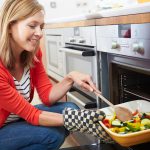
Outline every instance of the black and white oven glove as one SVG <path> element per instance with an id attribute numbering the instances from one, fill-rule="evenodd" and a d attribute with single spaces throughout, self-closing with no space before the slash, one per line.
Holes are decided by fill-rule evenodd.
<path id="1" fill-rule="evenodd" d="M 105 113 L 103 111 L 97 110 L 88 110 L 84 109 L 82 110 L 78 110 L 69 108 L 65 108 L 63 112 L 64 118 L 64 125 L 67 130 L 75 132 L 76 131 L 78 131 L 82 133 L 87 133 L 99 138 L 101 142 L 108 143 L 114 143 L 114 142 L 111 138 L 102 127 L 99 122 L 105 118 Z"/>

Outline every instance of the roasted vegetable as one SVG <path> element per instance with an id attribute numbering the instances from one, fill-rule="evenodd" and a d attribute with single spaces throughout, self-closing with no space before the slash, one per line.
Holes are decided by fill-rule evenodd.
<path id="1" fill-rule="evenodd" d="M 114 120 L 113 120 L 111 125 L 114 126 L 119 127 L 123 126 L 122 122 L 120 120 L 116 119 Z"/>
<path id="2" fill-rule="evenodd" d="M 150 119 L 144 118 L 146 119 L 142 119 L 141 122 L 142 125 L 147 126 L 150 128 Z"/>
<path id="3" fill-rule="evenodd" d="M 143 113 L 142 113 L 137 110 L 133 113 L 133 117 L 132 120 L 131 120 L 124 122 L 119 121 L 121 120 L 116 119 L 116 115 L 115 114 L 111 116 L 109 115 L 108 119 L 106 115 L 106 118 L 102 121 L 104 125 L 108 128 L 110 128 L 111 131 L 119 134 L 125 134 L 129 133 L 136 132 L 148 129 L 150 129 L 150 114 L 149 112 Z"/>

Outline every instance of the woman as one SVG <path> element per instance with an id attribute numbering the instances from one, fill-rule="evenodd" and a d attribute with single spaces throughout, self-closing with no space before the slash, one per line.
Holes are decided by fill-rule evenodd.
<path id="1" fill-rule="evenodd" d="M 66 93 L 71 88 L 74 83 L 91 92 L 97 90 L 92 81 L 89 75 L 86 75 L 75 71 L 70 73 L 60 82 L 54 86 L 52 86 L 45 72 L 42 62 L 42 54 L 39 46 L 39 42 L 42 36 L 42 29 L 44 25 L 44 18 L 43 7 L 35 0 L 6 0 L 1 10 L 0 23 L 0 87 L 0 150 L 15 150 L 19 149 L 28 150 L 52 150 L 59 149 L 65 138 L 69 133 L 69 131 L 74 131 L 87 132 L 98 137 L 105 138 L 106 134 L 99 125 L 95 123 L 104 118 L 104 113 L 100 111 L 84 110 L 80 110 L 75 104 L 67 102 L 65 103 L 58 102 Z M 41 100 L 43 104 L 35 106 L 33 106 L 29 103 L 33 100 L 34 88 L 36 88 Z M 86 114 L 90 116 L 90 122 L 92 122 L 92 126 L 80 117 L 86 118 Z"/>

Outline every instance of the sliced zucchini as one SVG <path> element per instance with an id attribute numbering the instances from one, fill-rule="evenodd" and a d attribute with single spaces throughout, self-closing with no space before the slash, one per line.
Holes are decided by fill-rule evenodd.
<path id="1" fill-rule="evenodd" d="M 112 126 L 120 127 L 123 126 L 122 122 L 120 120 L 116 119 L 112 121 Z"/>
<path id="2" fill-rule="evenodd" d="M 127 126 L 128 123 L 133 123 L 135 121 L 133 120 L 130 120 L 126 121 L 122 123 L 124 125 L 122 126 Z"/>
<path id="3" fill-rule="evenodd" d="M 143 119 L 141 120 L 141 124 L 145 126 L 146 124 L 146 126 L 150 126 L 150 119 L 144 118 L 146 119 Z"/>
<path id="4" fill-rule="evenodd" d="M 141 126 L 140 128 L 141 130 L 145 130 L 147 128 L 145 126 Z"/>
<path id="5" fill-rule="evenodd" d="M 127 127 L 125 127 L 125 129 L 127 132 L 131 130 Z"/>

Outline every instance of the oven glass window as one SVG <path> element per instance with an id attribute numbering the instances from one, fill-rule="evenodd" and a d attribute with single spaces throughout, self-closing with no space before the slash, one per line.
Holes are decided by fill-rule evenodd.
<path id="1" fill-rule="evenodd" d="M 52 41 L 48 41 L 48 55 L 49 59 L 48 60 L 50 65 L 55 66 L 53 67 L 58 67 L 58 56 L 57 51 L 58 47 L 57 46 L 57 42 Z"/>

